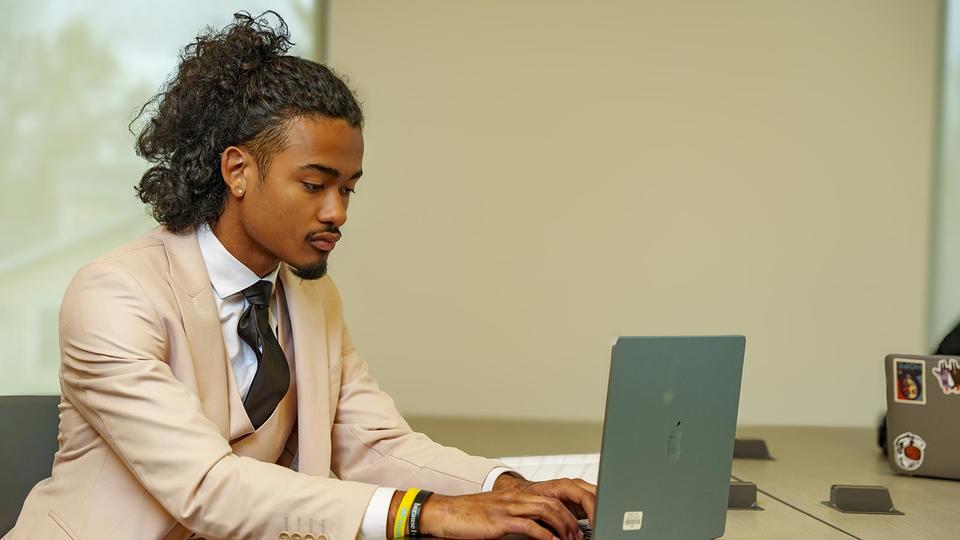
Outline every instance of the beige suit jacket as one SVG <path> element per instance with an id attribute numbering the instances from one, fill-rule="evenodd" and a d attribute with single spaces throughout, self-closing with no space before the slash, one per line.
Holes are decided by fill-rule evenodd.
<path id="1" fill-rule="evenodd" d="M 284 265 L 280 272 L 279 336 L 291 366 L 291 389 L 270 418 L 255 432 L 246 416 L 225 350 L 214 294 L 195 234 L 176 235 L 159 228 L 80 269 L 68 288 L 59 314 L 62 359 L 59 446 L 51 475 L 29 493 L 10 539 L 180 539 L 195 534 L 208 539 L 287 538 L 353 540 L 357 535 L 366 507 L 377 485 L 401 488 L 416 486 L 447 494 L 478 492 L 485 477 L 498 463 L 444 447 L 411 430 L 388 395 L 381 391 L 354 347 L 342 318 L 340 296 L 331 280 L 301 281 Z M 299 472 L 286 468 L 298 450 Z"/>

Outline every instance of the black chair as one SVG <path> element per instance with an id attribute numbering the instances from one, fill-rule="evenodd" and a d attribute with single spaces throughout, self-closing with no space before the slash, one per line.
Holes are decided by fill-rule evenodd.
<path id="1" fill-rule="evenodd" d="M 36 483 L 50 475 L 54 456 L 58 448 L 59 395 L 43 396 L 0 396 L 0 468 L 0 537 L 13 528 L 27 494 Z"/>

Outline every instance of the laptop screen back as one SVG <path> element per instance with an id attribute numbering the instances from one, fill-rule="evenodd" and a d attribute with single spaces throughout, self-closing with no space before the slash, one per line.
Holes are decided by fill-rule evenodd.
<path id="1" fill-rule="evenodd" d="M 743 336 L 717 336 L 713 337 L 621 337 L 613 348 L 604 425 L 594 537 L 603 540 L 626 539 L 691 539 L 720 537 L 724 531 L 739 399 L 745 341 Z"/>

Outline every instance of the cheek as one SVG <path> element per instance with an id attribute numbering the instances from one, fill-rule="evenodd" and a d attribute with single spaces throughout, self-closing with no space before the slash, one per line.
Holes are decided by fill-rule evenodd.
<path id="1" fill-rule="evenodd" d="M 272 191 L 266 188 L 256 200 L 248 215 L 248 222 L 252 229 L 256 231 L 259 241 L 275 251 L 288 251 L 297 243 L 302 244 L 305 233 L 304 216 L 309 210 L 305 210 L 303 202 L 297 202 L 295 195 L 288 190 L 282 190 Z"/>
<path id="2" fill-rule="evenodd" d="M 309 198 L 298 185 L 292 184 L 279 188 L 275 188 L 265 193 L 262 209 L 269 214 L 265 217 L 276 222 L 289 224 L 303 219 L 304 215 L 309 212 Z"/>

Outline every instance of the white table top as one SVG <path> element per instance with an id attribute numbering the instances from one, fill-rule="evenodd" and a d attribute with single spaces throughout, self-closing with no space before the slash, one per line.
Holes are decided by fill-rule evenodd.
<path id="1" fill-rule="evenodd" d="M 738 438 L 764 438 L 774 461 L 734 459 L 733 474 L 738 478 L 756 483 L 761 490 L 816 518 L 833 525 L 859 538 L 883 538 L 912 539 L 917 538 L 960 539 L 960 481 L 911 477 L 894 474 L 875 443 L 876 431 L 868 428 L 846 428 L 758 426 L 738 428 Z M 906 514 L 901 516 L 858 514 L 848 514 L 823 505 L 822 501 L 828 500 L 831 484 L 879 485 L 888 487 L 895 507 Z"/>
<path id="2" fill-rule="evenodd" d="M 478 419 L 410 418 L 410 424 L 440 443 L 460 448 L 472 454 L 489 456 L 588 453 L 599 451 L 602 428 L 599 424 Z M 803 513 L 762 493 L 758 493 L 758 504 L 765 510 L 728 510 L 725 538 L 766 540 L 775 538 L 806 539 L 849 539 L 853 537 L 830 525 Z"/>

